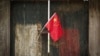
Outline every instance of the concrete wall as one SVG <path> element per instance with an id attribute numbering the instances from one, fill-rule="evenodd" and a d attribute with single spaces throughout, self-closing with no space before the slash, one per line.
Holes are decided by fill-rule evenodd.
<path id="1" fill-rule="evenodd" d="M 41 43 L 39 40 L 38 33 L 38 29 L 37 25 L 31 25 L 33 24 L 29 25 L 25 25 L 17 24 L 15 28 L 15 56 L 41 56 L 42 52 L 41 54 L 42 50 L 41 52 L 42 48 Z"/>
<path id="2" fill-rule="evenodd" d="M 100 26 L 100 19 L 98 18 L 100 18 L 99 14 L 100 16 L 99 0 L 90 0 L 89 3 L 89 55 L 92 56 L 100 56 L 100 44 L 99 46 L 100 38 L 99 39 L 100 35 L 99 32 L 100 34 L 100 28 L 99 30 Z M 10 50 L 10 40 L 9 42 L 10 38 L 10 1 L 4 0 L 0 0 L 0 56 L 9 56 L 10 52 L 9 48 Z"/>
<path id="3" fill-rule="evenodd" d="M 10 9 L 10 2 L 9 1 L 1 0 L 0 1 L 0 56 L 11 56 L 9 55 L 10 53 L 10 40 L 9 42 L 10 38 L 10 13 L 9 15 Z"/>

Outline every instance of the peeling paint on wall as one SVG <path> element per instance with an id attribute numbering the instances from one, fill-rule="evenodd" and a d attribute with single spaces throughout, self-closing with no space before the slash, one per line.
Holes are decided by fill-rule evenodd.
<path id="1" fill-rule="evenodd" d="M 41 56 L 41 42 L 39 42 L 38 33 L 38 26 L 36 25 L 25 25 L 17 24 L 15 27 L 15 56 Z"/>

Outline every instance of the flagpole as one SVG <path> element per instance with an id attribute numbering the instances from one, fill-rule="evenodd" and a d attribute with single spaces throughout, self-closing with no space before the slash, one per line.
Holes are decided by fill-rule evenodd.
<path id="1" fill-rule="evenodd" d="M 38 40 L 40 36 L 43 31 L 48 23 L 50 22 L 50 19 L 51 21 L 56 13 L 54 13 L 48 20 L 46 24 L 44 25 L 39 34 L 37 37 Z M 47 47 L 48 47 L 48 46 L 47 45 Z"/>
<path id="2" fill-rule="evenodd" d="M 48 32 L 48 47 L 47 45 L 48 51 L 48 56 L 50 53 L 50 34 Z M 50 0 L 48 0 L 48 22 L 50 18 Z"/>

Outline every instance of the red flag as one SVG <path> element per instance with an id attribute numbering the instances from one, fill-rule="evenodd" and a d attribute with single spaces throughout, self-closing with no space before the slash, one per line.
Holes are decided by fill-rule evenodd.
<path id="1" fill-rule="evenodd" d="M 58 16 L 55 12 L 52 17 L 50 19 L 46 24 L 46 27 L 50 34 L 51 38 L 54 42 L 58 41 L 62 36 L 63 34 L 63 30 Z"/>

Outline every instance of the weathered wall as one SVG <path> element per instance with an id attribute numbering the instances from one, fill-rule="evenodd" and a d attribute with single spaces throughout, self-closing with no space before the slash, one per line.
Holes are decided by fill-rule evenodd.
<path id="1" fill-rule="evenodd" d="M 9 1 L 1 0 L 0 1 L 0 56 L 11 56 L 9 55 L 10 51 L 10 40 L 9 42 L 10 38 L 10 33 L 9 35 L 10 31 L 9 33 L 10 26 L 9 24 L 10 22 L 10 16 L 9 11 L 10 13 L 9 7 L 10 9 L 9 5 L 10 7 L 10 2 Z"/>
<path id="2" fill-rule="evenodd" d="M 42 56 L 47 56 L 47 38 L 43 36 L 42 41 L 41 40 L 42 45 L 40 43 L 40 45 L 36 43 L 38 42 L 36 38 L 37 38 L 36 36 L 38 32 L 37 31 L 37 23 L 39 23 L 38 25 L 42 24 L 40 25 L 42 26 L 46 23 L 47 17 L 47 11 L 46 13 L 47 9 L 47 3 L 45 2 L 11 2 L 11 56 L 37 56 L 41 55 Z M 42 47 L 37 47 L 39 46 L 37 45 L 41 46 Z M 40 48 L 39 52 L 38 50 Z M 40 54 L 38 53 L 41 52 Z M 38 39 L 40 40 L 42 39 Z M 41 50 L 42 48 L 42 52 Z M 37 55 L 38 54 L 40 55 Z"/>
<path id="3" fill-rule="evenodd" d="M 17 24 L 15 28 L 15 56 L 41 56 L 42 52 L 41 54 L 42 50 L 41 52 L 42 49 L 41 46 L 42 48 L 41 43 L 39 40 L 38 33 L 38 25 L 25 25 Z"/>
<path id="4" fill-rule="evenodd" d="M 100 56 L 100 7 L 99 0 L 90 0 L 89 3 L 89 52 L 90 56 Z"/>

